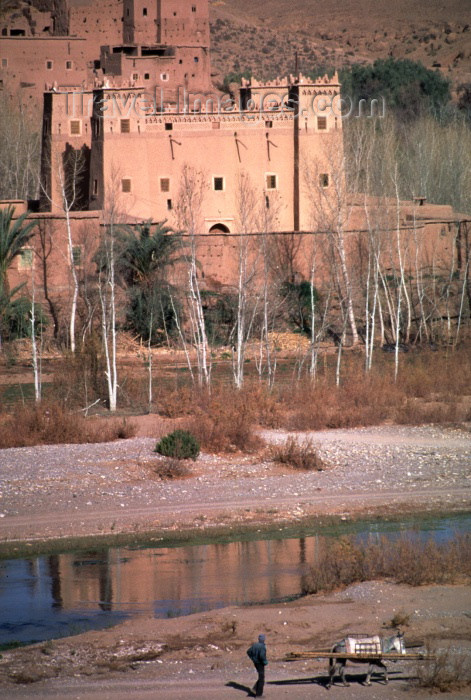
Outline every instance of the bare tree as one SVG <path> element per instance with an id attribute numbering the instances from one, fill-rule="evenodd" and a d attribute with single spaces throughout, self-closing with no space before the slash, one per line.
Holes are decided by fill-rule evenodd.
<path id="1" fill-rule="evenodd" d="M 243 172 L 239 175 L 237 187 L 237 203 L 239 232 L 237 250 L 238 269 L 237 280 L 237 304 L 235 330 L 235 351 L 233 355 L 233 373 L 235 385 L 239 390 L 242 386 L 244 379 L 244 367 L 246 347 L 250 335 L 258 304 L 258 299 L 252 305 L 252 311 L 249 307 L 251 287 L 255 280 L 258 259 L 251 244 L 252 240 L 248 234 L 254 230 L 255 221 L 254 217 L 256 209 L 256 192 L 247 173 Z"/>
<path id="2" fill-rule="evenodd" d="M 332 254 L 331 261 L 340 271 L 339 275 L 334 271 L 338 278 L 341 303 L 345 305 L 352 338 L 352 345 L 357 345 L 359 341 L 357 326 L 354 309 L 353 285 L 347 257 L 346 234 L 346 225 L 349 219 L 351 207 L 345 175 L 346 170 L 345 157 L 342 149 L 337 149 L 327 141 L 318 159 L 312 160 L 307 166 L 305 173 L 305 184 L 311 199 L 311 212 L 314 230 L 325 233 L 329 238 Z"/>
<path id="3" fill-rule="evenodd" d="M 211 378 L 211 367 L 209 346 L 207 336 L 200 286 L 198 276 L 197 237 L 203 231 L 202 207 L 205 185 L 205 173 L 185 163 L 182 169 L 180 184 L 175 210 L 178 227 L 186 233 L 188 239 L 189 247 L 187 258 L 187 299 L 191 329 L 197 357 L 197 375 L 199 384 L 210 388 Z"/>
<path id="4" fill-rule="evenodd" d="M 74 246 L 71 221 L 71 212 L 82 207 L 83 185 L 86 174 L 86 162 L 83 149 L 78 150 L 68 147 L 62 154 L 58 154 L 51 159 L 51 163 L 47 166 L 51 168 L 51 176 L 55 178 L 54 192 L 47 188 L 44 182 L 41 182 L 42 196 L 49 201 L 53 209 L 57 209 L 64 214 L 65 221 L 67 248 L 67 263 L 72 282 L 72 295 L 69 324 L 69 339 L 71 352 L 75 353 L 76 347 L 76 327 L 77 305 L 79 294 L 79 282 L 74 257 Z"/>

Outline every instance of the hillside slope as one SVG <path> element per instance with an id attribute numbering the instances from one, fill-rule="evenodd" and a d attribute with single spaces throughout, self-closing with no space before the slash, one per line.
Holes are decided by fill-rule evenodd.
<path id="1" fill-rule="evenodd" d="M 223 76 L 229 72 L 250 68 L 262 78 L 294 71 L 295 51 L 299 53 L 299 68 L 304 71 L 316 66 L 333 66 L 338 68 L 356 62 L 365 63 L 390 56 L 420 61 L 427 67 L 440 69 L 446 77 L 450 78 L 454 86 L 471 81 L 471 0 L 424 0 L 414 3 L 409 0 L 398 0 L 393 3 L 382 0 L 332 0 L 328 3 L 317 0 L 299 0 L 289 3 L 283 0 L 255 3 L 251 0 L 210 0 L 212 32 L 212 61 L 214 72 Z"/>

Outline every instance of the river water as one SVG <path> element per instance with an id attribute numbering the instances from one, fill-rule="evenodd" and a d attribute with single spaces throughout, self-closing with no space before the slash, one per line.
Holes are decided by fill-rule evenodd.
<path id="1" fill-rule="evenodd" d="M 327 529 L 287 534 L 283 531 L 247 536 L 237 541 L 177 546 L 147 546 L 113 548 L 46 555 L 28 559 L 0 560 L 0 645 L 46 640 L 110 626 L 131 615 L 142 614 L 158 617 L 171 617 L 233 605 L 246 605 L 280 601 L 302 595 L 305 591 L 310 568 L 315 566 L 321 538 L 353 534 L 363 538 L 384 535 L 391 537 L 404 536 L 445 540 L 457 534 L 471 531 L 471 514 L 434 519 L 408 520 L 393 523 L 363 522 Z"/>

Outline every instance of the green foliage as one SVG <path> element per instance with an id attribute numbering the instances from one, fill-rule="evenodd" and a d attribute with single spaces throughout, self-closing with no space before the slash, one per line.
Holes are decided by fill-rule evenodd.
<path id="1" fill-rule="evenodd" d="M 312 292 L 314 304 L 317 305 L 320 299 L 317 289 L 312 287 L 308 281 L 303 281 L 298 284 L 289 282 L 285 282 L 282 287 L 281 292 L 285 300 L 289 321 L 302 332 L 309 335 L 311 332 L 311 292 Z"/>
<path id="2" fill-rule="evenodd" d="M 162 438 L 157 444 L 154 451 L 162 455 L 179 459 L 191 459 L 195 460 L 198 456 L 200 451 L 199 443 L 196 439 L 190 432 L 182 430 L 176 430 Z"/>
<path id="3" fill-rule="evenodd" d="M 252 77 L 253 73 L 252 69 L 248 68 L 242 71 L 235 71 L 231 72 L 224 76 L 223 82 L 221 87 L 224 92 L 230 93 L 230 88 L 231 84 L 236 83 L 241 84 L 242 78 L 249 79 Z"/>
<path id="4" fill-rule="evenodd" d="M 355 105 L 362 99 L 367 100 L 377 99 L 383 97 L 386 103 L 386 109 L 398 113 L 405 119 L 410 119 L 426 113 L 438 114 L 447 104 L 451 98 L 449 81 L 438 71 L 433 71 L 426 68 L 420 63 L 405 59 L 397 60 L 393 58 L 377 59 L 373 64 L 367 65 L 354 64 L 351 68 L 340 71 L 340 78 L 342 85 L 342 92 L 344 97 L 350 97 Z"/>
<path id="5" fill-rule="evenodd" d="M 236 320 L 236 308 L 237 300 L 235 295 L 227 294 L 221 294 L 204 290 L 201 293 L 203 305 L 203 310 L 207 335 L 213 345 L 228 345 Z"/>
<path id="6" fill-rule="evenodd" d="M 22 249 L 32 237 L 36 222 L 25 222 L 29 213 L 25 213 L 14 219 L 15 207 L 9 205 L 6 209 L 0 210 L 0 294 L 8 295 L 9 291 L 7 276 L 7 271 L 15 258 L 20 254 Z"/>
<path id="7" fill-rule="evenodd" d="M 165 334 L 172 335 L 176 328 L 176 321 L 170 293 L 167 289 L 161 289 L 157 288 L 145 289 L 136 286 L 128 289 L 128 301 L 126 309 L 126 319 L 124 328 L 138 334 L 146 342 L 150 340 L 151 344 L 161 344 L 165 339 Z M 177 310 L 179 305 L 175 300 L 174 304 Z"/>
<path id="8" fill-rule="evenodd" d="M 126 227 L 120 230 L 117 243 L 116 270 L 122 286 L 126 288 L 128 301 L 126 308 L 126 329 L 133 331 L 146 341 L 150 339 L 153 344 L 163 340 L 166 333 L 171 334 L 175 327 L 175 310 L 178 306 L 176 300 L 172 305 L 172 298 L 177 295 L 167 280 L 167 269 L 179 260 L 177 253 L 181 244 L 181 236 L 162 223 L 153 224 L 146 222 L 132 227 Z"/>
<path id="9" fill-rule="evenodd" d="M 32 307 L 31 300 L 26 297 L 22 296 L 8 302 L 3 309 L 3 337 L 9 341 L 21 338 L 31 337 L 31 311 Z M 35 334 L 38 338 L 47 326 L 47 319 L 43 312 L 40 304 L 35 303 L 34 307 L 35 315 Z M 0 302 L 0 307 L 4 306 Z"/>

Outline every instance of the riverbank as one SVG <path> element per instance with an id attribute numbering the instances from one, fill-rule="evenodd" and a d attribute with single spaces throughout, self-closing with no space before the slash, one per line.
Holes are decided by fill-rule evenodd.
<path id="1" fill-rule="evenodd" d="M 9 698 L 113 698 L 117 700 L 149 698 L 203 700 L 218 698 L 230 700 L 249 696 L 256 674 L 244 652 L 261 631 L 266 634 L 269 663 L 265 696 L 271 698 L 311 698 L 325 692 L 327 660 L 286 661 L 287 653 L 326 648 L 349 631 L 392 634 L 390 626 L 401 619 L 407 647 L 429 640 L 437 651 L 449 650 L 453 662 L 463 659 L 467 669 L 460 672 L 461 677 L 468 677 L 471 657 L 471 619 L 469 615 L 469 587 L 462 585 L 427 586 L 416 588 L 379 581 L 354 584 L 345 590 L 326 595 L 309 596 L 293 602 L 260 606 L 233 607 L 172 619 L 134 618 L 109 630 L 97 631 L 5 652 L 0 660 L 0 685 Z M 348 666 L 347 678 L 351 683 L 349 691 L 337 684 L 329 692 L 329 698 L 388 700 L 409 697 L 428 697 L 417 685 L 418 662 L 400 661 L 389 665 L 390 683 L 386 686 L 374 675 L 371 689 L 363 686 L 367 666 Z M 445 694 L 448 699 L 469 697 L 469 686 Z"/>
<path id="2" fill-rule="evenodd" d="M 255 455 L 201 455 L 190 467 L 188 479 L 162 481 L 155 471 L 161 457 L 153 452 L 156 439 L 172 425 L 155 416 L 136 418 L 138 437 L 111 443 L 30 447 L 0 450 L 0 556 L 9 556 L 29 552 L 61 550 L 94 544 L 118 544 L 139 541 L 178 541 L 200 538 L 231 536 L 245 531 L 276 527 L 293 529 L 338 519 L 373 518 L 395 518 L 406 515 L 463 512 L 471 510 L 471 433 L 468 428 L 387 426 L 303 433 L 311 438 L 326 466 L 323 472 L 298 472 L 270 461 L 268 450 Z M 267 444 L 282 443 L 290 433 L 279 430 L 265 430 L 260 433 Z"/>
<path id="3" fill-rule="evenodd" d="M 105 543 L 192 540 L 234 536 L 237 532 L 276 527 L 298 529 L 309 523 L 344 521 L 362 517 L 396 518 L 408 514 L 470 511 L 471 435 L 467 428 L 381 426 L 374 428 L 321 432 L 310 435 L 327 467 L 323 472 L 298 473 L 270 462 L 267 454 L 218 456 L 203 454 L 191 467 L 190 477 L 180 481 L 161 481 L 154 470 L 160 457 L 153 452 L 156 438 L 169 427 L 150 415 L 139 420 L 137 438 L 99 445 L 48 446 L 0 451 L 0 550 L 4 556 Z M 403 618 L 408 642 L 430 640 L 440 649 L 450 649 L 453 659 L 463 657 L 469 666 L 471 630 L 468 587 L 464 585 L 412 588 L 373 580 L 327 596 L 309 596 L 290 603 L 225 609 L 169 620 L 137 617 L 113 628 L 4 652 L 0 661 L 0 683 L 12 698 L 75 698 L 123 700 L 127 697 L 200 700 L 246 697 L 255 677 L 244 651 L 261 630 L 267 634 L 270 663 L 266 696 L 274 698 L 307 698 L 324 691 L 326 661 L 285 662 L 286 652 L 326 647 L 349 631 L 386 632 L 395 617 Z M 367 689 L 361 684 L 363 667 L 353 667 L 348 698 L 386 700 L 427 695 L 414 684 L 418 669 L 414 661 L 392 666 L 391 683 Z M 288 433 L 281 431 L 263 431 L 266 443 L 284 442 Z M 345 698 L 345 689 L 339 686 L 328 692 L 332 699 Z M 446 695 L 449 699 L 469 697 L 469 687 Z"/>

